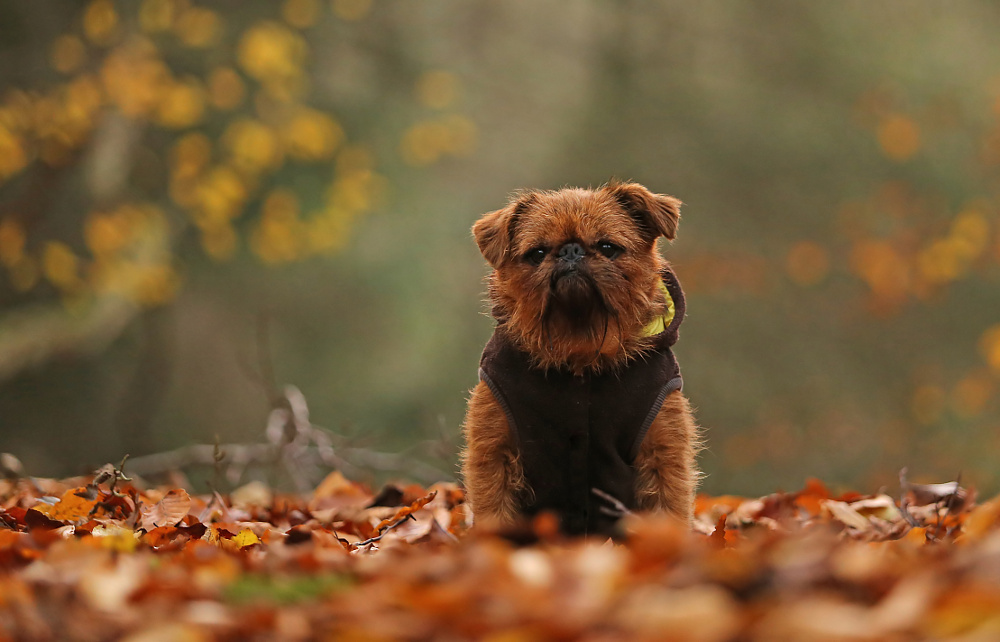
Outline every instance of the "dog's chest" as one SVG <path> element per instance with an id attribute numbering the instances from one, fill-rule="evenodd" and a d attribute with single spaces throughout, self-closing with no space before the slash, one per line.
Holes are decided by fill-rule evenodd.
<path id="1" fill-rule="evenodd" d="M 596 488 L 611 495 L 629 507 L 635 506 L 633 464 L 643 437 L 667 394 L 681 386 L 680 373 L 670 349 L 654 351 L 619 371 L 581 376 L 532 368 L 528 356 L 515 348 L 500 335 L 496 333 L 484 351 L 480 374 L 504 409 L 518 446 L 520 460 L 530 492 L 524 511 L 530 514 L 543 510 L 552 510 L 560 514 L 565 531 L 573 533 L 602 532 L 609 529 L 614 520 L 601 514 L 592 489 Z"/>

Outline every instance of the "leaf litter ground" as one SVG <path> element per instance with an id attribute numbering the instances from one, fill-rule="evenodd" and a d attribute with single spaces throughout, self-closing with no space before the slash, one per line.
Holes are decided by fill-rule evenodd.
<path id="1" fill-rule="evenodd" d="M 150 487 L 126 480 L 110 465 L 92 477 L 63 480 L 24 478 L 0 481 L 0 640 L 383 640 L 693 640 L 697 641 L 1000 640 L 1000 499 L 980 503 L 957 483 L 922 485 L 903 483 L 900 497 L 851 493 L 835 496 L 821 483 L 811 479 L 801 491 L 761 497 L 698 497 L 693 530 L 661 518 L 625 516 L 620 542 L 560 538 L 553 520 L 543 517 L 524 527 L 500 533 L 469 530 L 462 489 L 452 484 L 390 485 L 375 491 L 333 472 L 309 495 L 277 493 L 257 481 L 227 494 L 192 495 L 180 488 Z"/>

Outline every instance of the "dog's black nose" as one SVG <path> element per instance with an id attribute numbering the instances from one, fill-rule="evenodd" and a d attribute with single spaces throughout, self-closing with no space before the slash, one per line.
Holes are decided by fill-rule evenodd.
<path id="1" fill-rule="evenodd" d="M 558 252 L 558 259 L 565 261 L 571 264 L 575 264 L 585 257 L 585 252 L 583 248 L 579 243 L 573 242 L 563 245 Z"/>

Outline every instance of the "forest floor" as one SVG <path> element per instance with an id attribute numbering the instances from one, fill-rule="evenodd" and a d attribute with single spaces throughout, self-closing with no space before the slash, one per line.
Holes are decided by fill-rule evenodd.
<path id="1" fill-rule="evenodd" d="M 364 486 L 333 471 L 311 493 L 283 494 L 255 481 L 226 494 L 191 495 L 181 488 L 149 486 L 109 465 L 91 477 L 58 480 L 23 477 L 0 481 L 0 640 L 406 640 L 838 640 L 1000 640 L 1000 498 L 982 503 L 957 483 L 918 485 L 901 480 L 900 495 L 846 493 L 835 496 L 820 482 L 811 479 L 801 491 L 760 497 L 698 497 L 693 530 L 663 519 L 625 515 L 621 541 L 561 538 L 551 518 L 503 533 L 469 530 L 462 489 L 452 484 Z"/>

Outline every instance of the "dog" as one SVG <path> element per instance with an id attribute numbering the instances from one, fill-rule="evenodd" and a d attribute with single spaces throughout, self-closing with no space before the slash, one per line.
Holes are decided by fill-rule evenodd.
<path id="1" fill-rule="evenodd" d="M 483 215 L 473 226 L 473 237 L 491 269 L 488 291 L 496 326 L 480 360 L 480 380 L 470 395 L 463 431 L 462 473 L 475 523 L 508 526 L 546 511 L 557 515 L 562 533 L 570 535 L 613 535 L 622 510 L 666 513 L 690 525 L 695 490 L 700 476 L 695 463 L 701 440 L 672 350 L 685 312 L 684 296 L 673 270 L 657 251 L 658 238 L 674 239 L 679 225 L 681 200 L 655 193 L 635 182 L 612 182 L 595 189 L 568 188 L 555 191 L 522 191 L 503 208 Z M 619 510 L 605 510 L 609 495 Z"/>

